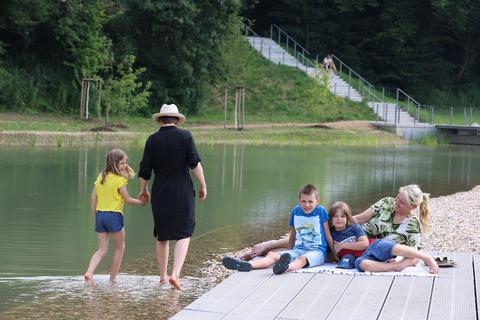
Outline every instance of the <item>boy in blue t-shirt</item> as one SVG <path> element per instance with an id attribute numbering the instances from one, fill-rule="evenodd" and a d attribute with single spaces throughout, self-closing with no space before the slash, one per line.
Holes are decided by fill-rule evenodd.
<path id="1" fill-rule="evenodd" d="M 304 185 L 299 194 L 299 204 L 295 207 L 292 210 L 289 226 L 292 227 L 289 234 L 288 246 L 289 250 L 281 252 L 269 252 L 266 257 L 248 262 L 230 257 L 224 257 L 222 261 L 223 265 L 229 269 L 241 271 L 249 271 L 253 269 L 262 269 L 267 268 L 273 265 L 273 273 L 278 274 L 306 267 L 312 267 L 320 265 L 324 263 L 326 259 L 326 254 L 327 244 L 333 249 L 333 241 L 330 232 L 328 222 L 328 216 L 324 208 L 319 205 L 319 201 L 318 190 L 311 184 Z"/>

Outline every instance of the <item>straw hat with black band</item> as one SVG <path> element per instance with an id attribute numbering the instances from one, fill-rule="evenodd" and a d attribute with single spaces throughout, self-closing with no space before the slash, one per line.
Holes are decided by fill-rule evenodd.
<path id="1" fill-rule="evenodd" d="M 174 117 L 178 118 L 177 126 L 178 126 L 182 125 L 185 121 L 186 119 L 184 115 L 180 113 L 179 112 L 177 106 L 174 104 L 163 104 L 161 108 L 159 113 L 152 114 L 152 118 L 157 121 L 160 121 L 160 117 Z"/>

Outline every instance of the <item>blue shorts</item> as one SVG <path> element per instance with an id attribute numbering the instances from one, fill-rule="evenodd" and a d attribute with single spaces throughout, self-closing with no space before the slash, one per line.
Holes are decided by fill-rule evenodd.
<path id="1" fill-rule="evenodd" d="M 95 232 L 117 232 L 121 231 L 124 226 L 123 220 L 123 216 L 121 213 L 108 211 L 96 211 L 95 228 Z"/>
<path id="2" fill-rule="evenodd" d="M 387 261 L 393 258 L 392 254 L 392 250 L 396 243 L 389 239 L 379 239 L 372 243 L 365 251 L 361 256 L 357 258 L 355 262 L 355 266 L 359 271 L 364 272 L 360 265 L 363 260 L 371 260 L 381 262 Z"/>
<path id="3" fill-rule="evenodd" d="M 281 254 L 285 253 L 289 253 L 291 256 L 291 261 L 293 261 L 297 258 L 301 256 L 305 256 L 309 264 L 309 267 L 313 267 L 321 265 L 325 262 L 326 257 L 325 252 L 319 249 L 314 250 L 310 249 L 306 249 L 297 247 L 295 247 L 291 250 L 289 250 L 278 252 Z"/>

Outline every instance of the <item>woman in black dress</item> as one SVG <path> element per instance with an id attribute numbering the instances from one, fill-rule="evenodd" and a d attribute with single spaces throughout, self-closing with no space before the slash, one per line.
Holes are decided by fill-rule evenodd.
<path id="1" fill-rule="evenodd" d="M 154 229 L 153 233 L 156 239 L 156 253 L 161 275 L 160 282 L 166 285 L 167 279 L 174 288 L 181 289 L 179 277 L 188 249 L 190 238 L 193 233 L 195 225 L 195 192 L 189 172 L 190 168 L 199 184 L 199 201 L 205 200 L 207 192 L 203 171 L 191 132 L 177 128 L 185 121 L 184 115 L 180 114 L 176 105 L 163 104 L 159 113 L 155 113 L 153 117 L 160 125 L 160 130 L 149 136 L 146 142 L 143 156 L 140 166 L 139 174 L 141 187 L 139 197 L 150 197 L 148 190 L 148 181 L 153 170 L 155 176 L 152 189 L 151 202 L 154 221 Z M 169 240 L 176 240 L 174 251 L 173 268 L 169 279 L 167 274 L 169 245 Z"/>

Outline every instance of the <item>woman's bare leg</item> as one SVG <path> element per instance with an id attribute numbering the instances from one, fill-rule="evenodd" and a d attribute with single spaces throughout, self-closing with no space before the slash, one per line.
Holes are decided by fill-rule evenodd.
<path id="1" fill-rule="evenodd" d="M 401 260 L 393 262 L 381 262 L 370 260 L 363 260 L 360 264 L 360 266 L 363 270 L 373 272 L 377 272 L 400 271 L 405 269 L 405 268 L 416 265 L 419 260 L 415 258 L 405 258 Z"/>
<path id="2" fill-rule="evenodd" d="M 112 263 L 110 273 L 110 280 L 111 282 L 115 282 L 117 274 L 120 268 L 125 248 L 125 230 L 123 227 L 122 230 L 118 232 L 112 233 L 111 232 L 111 237 L 113 241 L 115 246 L 115 250 L 112 259 Z"/>
<path id="3" fill-rule="evenodd" d="M 186 257 L 188 250 L 190 238 L 184 238 L 186 239 L 177 240 L 175 245 L 174 252 L 174 256 L 173 267 L 172 272 L 170 276 L 169 281 L 176 289 L 181 289 L 179 279 L 182 267 Z"/>
<path id="4" fill-rule="evenodd" d="M 160 281 L 163 285 L 167 283 L 168 276 L 167 271 L 168 266 L 169 246 L 169 241 L 158 241 L 157 239 L 156 244 L 156 253 L 160 271 Z"/>
<path id="5" fill-rule="evenodd" d="M 393 247 L 392 251 L 392 255 L 405 257 L 412 258 L 420 259 L 426 263 L 429 268 L 431 273 L 438 273 L 439 268 L 437 264 L 432 257 L 431 257 L 427 254 L 416 249 L 404 245 L 398 244 Z"/>

